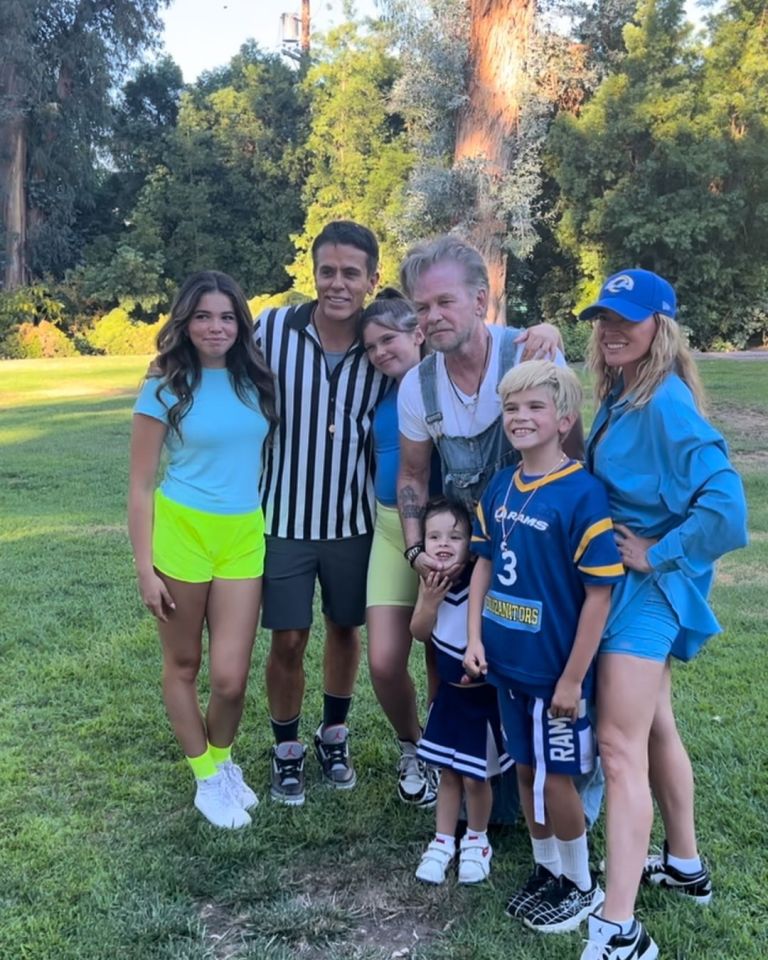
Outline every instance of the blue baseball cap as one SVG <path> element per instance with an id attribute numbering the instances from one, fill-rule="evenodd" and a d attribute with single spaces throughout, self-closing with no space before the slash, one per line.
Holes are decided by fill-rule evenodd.
<path id="1" fill-rule="evenodd" d="M 601 289 L 598 301 L 588 307 L 579 314 L 579 320 L 589 320 L 602 311 L 609 310 L 632 322 L 642 322 L 655 312 L 674 318 L 676 311 L 676 296 L 673 288 L 665 279 L 650 271 L 639 269 L 627 269 L 613 275 L 606 280 Z"/>

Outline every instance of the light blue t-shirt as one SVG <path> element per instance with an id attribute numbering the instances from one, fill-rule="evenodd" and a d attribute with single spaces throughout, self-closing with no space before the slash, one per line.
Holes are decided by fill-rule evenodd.
<path id="1" fill-rule="evenodd" d="M 180 422 L 181 438 L 169 428 L 165 441 L 169 461 L 160 489 L 170 500 L 188 507 L 216 514 L 236 514 L 254 511 L 260 507 L 259 483 L 262 465 L 262 447 L 268 431 L 268 422 L 258 407 L 245 404 L 238 398 L 226 369 L 202 368 L 200 383 L 193 395 L 193 402 Z M 134 414 L 142 414 L 168 424 L 168 410 L 176 401 L 175 395 L 165 388 L 157 399 L 158 379 L 149 377 L 142 387 L 133 409 Z M 258 396 L 254 387 L 254 400 Z"/>

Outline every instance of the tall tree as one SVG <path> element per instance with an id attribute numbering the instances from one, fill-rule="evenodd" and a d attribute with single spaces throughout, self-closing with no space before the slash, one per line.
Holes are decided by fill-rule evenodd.
<path id="1" fill-rule="evenodd" d="M 490 321 L 505 322 L 507 261 L 510 254 L 526 257 L 537 242 L 536 206 L 541 186 L 539 152 L 551 111 L 551 96 L 538 69 L 542 58 L 541 39 L 536 30 L 536 0 L 431 0 L 425 5 L 408 0 L 381 0 L 403 55 L 403 77 L 397 86 L 394 103 L 405 115 L 409 133 L 422 158 L 410 179 L 408 213 L 404 226 L 408 238 L 454 228 L 470 236 L 487 257 L 491 280 Z"/>
<path id="2" fill-rule="evenodd" d="M 454 152 L 454 164 L 470 163 L 480 165 L 490 185 L 501 184 L 512 166 L 516 140 L 520 132 L 524 102 L 532 87 L 526 69 L 534 22 L 536 0 L 469 0 L 470 31 L 467 98 L 459 111 Z M 478 191 L 472 238 L 484 254 L 488 264 L 491 289 L 490 318 L 504 323 L 507 256 L 506 238 L 507 225 L 500 216 L 493 189 Z"/>
<path id="3" fill-rule="evenodd" d="M 113 0 L 109 4 L 83 0 L 5 0 L 0 9 L 0 181 L 3 202 L 2 215 L 5 258 L 4 281 L 8 290 L 23 284 L 31 274 L 59 273 L 75 259 L 78 243 L 73 228 L 78 202 L 91 193 L 94 182 L 94 153 L 109 117 L 109 93 L 120 72 L 159 31 L 158 8 L 168 0 Z"/>
<path id="4" fill-rule="evenodd" d="M 316 62 L 306 74 L 305 88 L 311 103 L 310 130 L 306 145 L 310 166 L 304 190 L 306 217 L 303 231 L 296 239 L 296 258 L 289 270 L 297 290 L 310 294 L 314 288 L 309 250 L 313 239 L 328 220 L 346 218 L 362 222 L 376 232 L 381 244 L 382 276 L 388 282 L 395 280 L 402 249 L 398 241 L 397 227 L 402 211 L 405 182 L 415 159 L 406 143 L 401 119 L 388 110 L 388 99 L 398 70 L 397 61 L 388 53 L 388 38 L 376 29 L 364 34 L 354 22 L 347 22 L 329 33 L 323 45 L 315 45 Z"/>
<path id="5" fill-rule="evenodd" d="M 301 189 L 304 175 L 303 144 L 306 134 L 306 113 L 298 75 L 277 56 L 266 54 L 250 41 L 226 67 L 207 73 L 182 94 L 176 125 L 168 129 L 158 150 L 137 138 L 127 164 L 153 165 L 122 230 L 114 236 L 94 242 L 85 273 L 87 291 L 101 299 L 139 299 L 144 305 L 164 295 L 164 279 L 177 283 L 193 269 L 214 268 L 230 272 L 251 295 L 285 289 L 290 282 L 285 270 L 292 253 L 291 235 L 299 230 L 302 222 Z M 127 123 L 127 131 L 146 120 L 144 110 Z M 172 109 L 164 94 L 162 102 Z"/>
<path id="6" fill-rule="evenodd" d="M 765 4 L 732 2 L 715 19 L 711 46 L 703 49 L 691 40 L 691 27 L 685 22 L 683 0 L 643 0 L 634 23 L 624 28 L 627 56 L 616 73 L 606 78 L 579 117 L 560 117 L 550 136 L 552 166 L 561 190 L 560 241 L 578 260 L 583 281 L 577 300 L 591 299 L 603 275 L 627 265 L 645 266 L 663 273 L 676 283 L 683 306 L 682 317 L 697 344 L 707 345 L 718 337 L 739 338 L 749 335 L 744 318 L 762 304 L 762 318 L 755 316 L 757 328 L 766 326 L 768 238 L 768 201 L 764 173 L 768 165 L 768 101 L 764 92 L 768 81 Z"/>

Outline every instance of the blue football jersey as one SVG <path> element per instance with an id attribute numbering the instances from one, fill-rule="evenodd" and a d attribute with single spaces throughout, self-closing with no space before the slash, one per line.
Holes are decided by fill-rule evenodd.
<path id="1" fill-rule="evenodd" d="M 496 675 L 502 682 L 548 700 L 570 656 L 585 595 L 585 584 L 613 584 L 622 578 L 624 571 L 615 541 L 605 488 L 577 462 L 569 461 L 562 469 L 542 477 L 526 477 L 519 467 L 500 471 L 489 483 L 476 510 L 471 546 L 472 552 L 492 562 L 492 577 L 483 608 L 482 635 L 491 678 Z M 592 697 L 593 667 L 584 679 L 581 696 Z"/>

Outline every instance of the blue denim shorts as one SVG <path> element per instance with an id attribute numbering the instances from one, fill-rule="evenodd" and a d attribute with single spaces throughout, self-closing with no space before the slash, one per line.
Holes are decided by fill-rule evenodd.
<path id="1" fill-rule="evenodd" d="M 663 662 L 669 657 L 672 646 L 680 630 L 680 625 L 676 614 L 663 593 L 655 583 L 651 582 L 634 619 L 619 631 L 604 638 L 599 649 L 599 654 L 614 653 L 634 656 L 646 659 Z"/>

